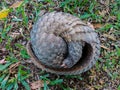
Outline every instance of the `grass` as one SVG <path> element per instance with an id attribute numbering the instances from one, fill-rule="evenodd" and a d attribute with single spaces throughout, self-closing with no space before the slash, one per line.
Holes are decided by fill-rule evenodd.
<path id="1" fill-rule="evenodd" d="M 54 90 L 62 89 L 65 90 L 76 90 L 81 87 L 81 90 L 86 89 L 94 90 L 95 89 L 99 90 L 100 89 L 113 89 L 120 90 L 120 84 L 119 86 L 120 80 L 120 47 L 120 14 L 120 1 L 118 0 L 113 0 L 114 2 L 113 3 L 109 3 L 105 2 L 102 4 L 99 2 L 95 0 L 61 0 L 63 1 L 43 0 L 37 3 L 37 0 L 32 1 L 34 0 L 28 1 L 30 0 L 24 0 L 23 4 L 19 7 L 15 9 L 11 9 L 10 12 L 9 16 L 5 19 L 0 21 L 0 44 L 1 42 L 0 49 L 0 59 L 4 59 L 8 62 L 4 65 L 0 64 L 0 89 L 5 90 L 16 90 L 21 89 L 30 90 L 30 83 L 35 81 L 38 80 L 42 80 L 44 81 L 44 85 L 43 90 L 46 90 L 54 88 Z M 101 25 L 102 23 L 102 26 L 96 29 L 100 36 L 101 43 L 106 47 L 110 49 L 110 51 L 107 50 L 103 48 L 101 50 L 101 55 L 95 66 L 89 71 L 83 74 L 74 76 L 62 76 L 50 74 L 44 72 L 43 71 L 41 75 L 40 69 L 35 68 L 35 71 L 31 68 L 32 64 L 28 65 L 29 64 L 23 63 L 30 59 L 29 55 L 27 54 L 26 47 L 25 47 L 27 42 L 30 38 L 29 39 L 29 34 L 32 27 L 31 26 L 38 18 L 41 11 L 41 10 L 45 10 L 50 12 L 55 10 L 70 13 L 78 17 L 83 20 L 91 22 L 92 24 L 96 24 L 97 23 Z M 2 0 L 0 4 L 0 10 L 4 9 L 5 8 L 9 8 L 10 5 L 4 0 Z M 117 39 L 114 41 L 109 38 L 102 35 L 105 34 L 112 36 Z M 14 72 L 13 73 L 8 70 L 13 70 Z M 36 75 L 32 75 L 34 71 Z M 46 81 L 50 82 L 48 83 L 50 84 L 46 84 Z M 38 78 L 34 78 L 38 76 L 40 77 Z M 110 83 L 112 83 L 112 86 L 110 86 Z M 9 68 L 12 67 L 12 64 L 14 68 Z M 108 12 L 104 12 L 107 11 L 108 9 Z"/>

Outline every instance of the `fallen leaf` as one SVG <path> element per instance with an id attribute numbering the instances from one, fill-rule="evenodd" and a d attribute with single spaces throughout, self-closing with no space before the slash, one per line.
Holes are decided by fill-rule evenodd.
<path id="1" fill-rule="evenodd" d="M 9 7 L 11 8 L 16 8 L 20 6 L 23 2 L 24 1 L 18 1 L 16 2 Z"/>
<path id="2" fill-rule="evenodd" d="M 19 62 L 12 64 L 9 68 L 9 73 L 14 74 L 12 73 L 17 73 L 18 68 L 17 70 L 17 68 L 20 64 L 20 62 Z"/>
<path id="3" fill-rule="evenodd" d="M 7 61 L 4 60 L 6 59 L 2 59 L 1 61 L 0 59 L 0 64 L 5 64 Z"/>
<path id="4" fill-rule="evenodd" d="M 100 84 L 104 84 L 104 81 L 101 79 L 99 80 Z"/>
<path id="5" fill-rule="evenodd" d="M 109 6 L 110 0 L 100 0 L 100 3 L 106 6 Z"/>
<path id="6" fill-rule="evenodd" d="M 94 28 L 101 28 L 103 25 L 99 23 L 95 23 L 94 25 L 93 23 Z"/>
<path id="7" fill-rule="evenodd" d="M 31 89 L 35 89 L 36 90 L 36 89 L 44 87 L 44 81 L 42 80 L 37 80 L 39 81 L 34 81 L 36 82 L 31 83 Z M 50 82 L 47 81 L 46 83 L 48 84 Z"/>
<path id="8" fill-rule="evenodd" d="M 99 14 L 104 17 L 106 17 L 104 16 L 108 13 L 107 10 L 101 10 L 103 11 L 99 11 Z"/>
<path id="9" fill-rule="evenodd" d="M 86 85 L 88 89 L 89 90 L 96 90 L 92 87 L 94 86 L 88 85 Z"/>
<path id="10" fill-rule="evenodd" d="M 16 37 L 20 35 L 20 33 L 14 32 L 10 34 L 11 37 L 15 39 Z"/>
<path id="11" fill-rule="evenodd" d="M 0 19 L 6 18 L 8 15 L 10 10 L 8 9 L 4 9 L 0 11 Z"/>
<path id="12" fill-rule="evenodd" d="M 102 48 L 106 50 L 110 51 L 110 49 L 103 45 L 101 45 L 101 49 Z"/>
<path id="13" fill-rule="evenodd" d="M 110 0 L 105 0 L 105 5 L 108 6 L 109 6 L 110 2 Z"/>
<path id="14" fill-rule="evenodd" d="M 108 38 L 109 39 L 114 40 L 112 41 L 116 41 L 116 38 L 113 36 L 107 34 L 103 34 L 103 36 Z"/>

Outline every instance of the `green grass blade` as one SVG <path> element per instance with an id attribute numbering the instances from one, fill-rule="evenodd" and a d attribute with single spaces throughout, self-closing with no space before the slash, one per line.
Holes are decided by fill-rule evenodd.
<path id="1" fill-rule="evenodd" d="M 9 78 L 9 74 L 8 74 L 1 83 L 1 88 L 4 90 Z"/>
<path id="2" fill-rule="evenodd" d="M 30 90 L 30 88 L 29 84 L 25 81 L 21 81 L 22 85 L 24 86 L 26 90 Z"/>
<path id="3" fill-rule="evenodd" d="M 57 79 L 55 80 L 50 82 L 50 85 L 54 85 L 59 84 L 63 82 L 63 79 Z"/>
<path id="4" fill-rule="evenodd" d="M 8 69 L 6 68 L 12 64 L 12 63 L 9 62 L 4 65 L 0 64 L 0 71 L 2 71 L 6 69 Z"/>

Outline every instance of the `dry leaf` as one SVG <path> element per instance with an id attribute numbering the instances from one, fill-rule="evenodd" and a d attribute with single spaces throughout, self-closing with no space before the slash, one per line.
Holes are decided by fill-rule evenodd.
<path id="1" fill-rule="evenodd" d="M 113 36 L 106 34 L 103 35 L 103 36 L 108 38 L 109 39 L 110 39 L 114 41 L 116 41 L 116 38 Z"/>
<path id="2" fill-rule="evenodd" d="M 100 84 L 104 84 L 104 81 L 101 79 L 99 80 Z"/>
<path id="3" fill-rule="evenodd" d="M 100 3 L 104 5 L 109 6 L 110 0 L 100 0 Z"/>
<path id="4" fill-rule="evenodd" d="M 24 1 L 19 1 L 15 2 L 12 6 L 11 4 L 10 8 L 16 8 L 20 6 L 23 2 Z"/>
<path id="5" fill-rule="evenodd" d="M 99 14 L 104 17 L 105 17 L 106 13 L 107 15 L 107 10 L 101 10 L 103 11 L 99 11 Z"/>
<path id="6" fill-rule="evenodd" d="M 8 9 L 2 9 L 4 10 L 0 11 L 0 19 L 6 18 L 8 15 L 10 10 Z"/>
<path id="7" fill-rule="evenodd" d="M 32 83 L 31 84 L 31 89 L 35 89 L 36 90 L 36 89 L 44 87 L 44 81 L 43 80 L 39 80 L 37 81 L 36 81 Z M 50 82 L 45 82 L 48 84 Z"/>
<path id="8" fill-rule="evenodd" d="M 103 25 L 99 23 L 95 23 L 94 25 L 93 23 L 94 28 L 101 28 Z"/>
<path id="9" fill-rule="evenodd" d="M 19 69 L 17 69 L 20 64 L 20 62 L 19 62 L 12 64 L 9 68 L 9 73 L 14 74 L 12 73 L 17 73 L 17 70 Z"/>
<path id="10" fill-rule="evenodd" d="M 5 64 L 6 63 L 5 59 L 1 59 L 3 60 L 0 60 L 0 64 Z"/>
<path id="11" fill-rule="evenodd" d="M 109 6 L 110 2 L 110 0 L 105 0 L 105 5 Z"/>
<path id="12" fill-rule="evenodd" d="M 101 45 L 101 49 L 102 48 L 106 50 L 110 51 L 110 49 L 103 45 Z"/>
<path id="13" fill-rule="evenodd" d="M 15 39 L 16 37 L 20 35 L 20 33 L 14 32 L 10 34 L 11 37 Z"/>

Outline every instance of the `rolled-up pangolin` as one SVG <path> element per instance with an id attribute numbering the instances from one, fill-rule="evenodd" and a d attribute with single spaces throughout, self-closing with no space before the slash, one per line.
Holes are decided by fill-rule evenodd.
<path id="1" fill-rule="evenodd" d="M 78 18 L 70 14 L 61 12 L 50 12 L 52 13 L 47 13 L 38 19 L 38 20 L 34 25 L 32 30 L 30 34 L 31 38 L 31 42 L 33 51 L 36 56 L 40 62 L 41 63 L 47 66 L 54 68 L 71 68 L 77 63 L 81 60 L 83 53 L 83 49 L 85 45 L 86 44 L 92 45 L 91 46 L 94 52 L 90 52 L 92 56 L 88 59 L 94 59 L 90 61 L 92 62 L 90 63 L 94 63 L 98 57 L 100 53 L 99 51 L 100 47 L 100 43 L 98 37 L 93 28 L 89 27 L 88 25 L 84 23 Z M 89 66 L 85 68 L 88 69 L 92 66 Z"/>

